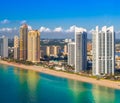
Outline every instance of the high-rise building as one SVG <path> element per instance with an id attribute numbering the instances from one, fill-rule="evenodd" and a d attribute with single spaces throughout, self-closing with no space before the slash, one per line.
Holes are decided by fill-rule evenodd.
<path id="1" fill-rule="evenodd" d="M 47 55 L 47 51 L 46 50 L 47 46 L 40 46 L 40 58 L 45 58 L 43 57 Z"/>
<path id="2" fill-rule="evenodd" d="M 19 37 L 18 36 L 14 36 L 14 59 L 19 59 Z"/>
<path id="3" fill-rule="evenodd" d="M 27 43 L 28 39 L 27 41 L 28 35 L 28 26 L 25 24 L 21 26 L 20 29 L 20 60 L 27 60 Z"/>
<path id="4" fill-rule="evenodd" d="M 103 30 L 99 30 L 98 26 L 97 25 L 96 30 L 95 29 L 92 33 L 92 45 L 93 61 L 93 65 L 92 69 L 93 75 L 109 74 L 115 75 L 114 74 L 114 69 L 115 61 L 114 50 L 114 46 L 115 40 L 114 42 L 115 36 L 114 27 L 112 26 L 108 28 L 105 26 L 101 29 Z"/>
<path id="5" fill-rule="evenodd" d="M 87 68 L 87 33 L 85 29 L 76 27 L 75 30 L 75 72 L 85 71 Z"/>
<path id="6" fill-rule="evenodd" d="M 0 56 L 4 58 L 7 57 L 8 57 L 8 38 L 4 36 L 0 37 Z"/>
<path id="7" fill-rule="evenodd" d="M 46 55 L 49 56 L 50 56 L 50 46 L 46 46 Z"/>
<path id="8" fill-rule="evenodd" d="M 40 32 L 37 30 L 32 30 L 28 32 L 28 59 L 27 60 L 35 63 L 40 62 Z"/>
<path id="9" fill-rule="evenodd" d="M 46 52 L 47 56 L 57 56 L 60 52 L 60 46 L 56 46 L 52 45 L 54 46 L 47 46 L 46 48 Z"/>
<path id="10" fill-rule="evenodd" d="M 68 44 L 68 65 L 75 67 L 75 43 L 73 42 L 69 43 Z"/>
<path id="11" fill-rule="evenodd" d="M 67 55 L 68 53 L 68 45 L 64 45 L 64 55 Z"/>
<path id="12" fill-rule="evenodd" d="M 54 46 L 52 47 L 53 49 L 53 56 L 58 56 L 58 55 L 60 52 L 60 47 L 58 46 Z"/>

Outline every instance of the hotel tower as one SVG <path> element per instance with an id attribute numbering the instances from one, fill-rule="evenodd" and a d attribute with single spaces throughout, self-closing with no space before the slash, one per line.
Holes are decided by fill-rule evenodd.
<path id="1" fill-rule="evenodd" d="M 81 28 L 75 27 L 75 72 L 77 73 L 81 71 L 85 71 L 87 68 L 87 33 L 85 29 Z"/>
<path id="2" fill-rule="evenodd" d="M 102 31 L 101 29 L 100 31 L 97 25 L 96 30 L 93 30 L 92 35 L 92 44 L 93 60 L 93 64 L 92 71 L 93 75 L 97 75 L 106 74 L 114 75 L 114 71 L 115 59 L 114 52 L 115 48 L 114 50 L 115 46 L 114 47 L 115 39 L 114 41 L 115 37 L 114 27 L 112 26 L 108 28 L 106 26 L 102 27 Z"/>
<path id="3" fill-rule="evenodd" d="M 0 37 L 0 57 L 4 57 L 2 58 L 8 57 L 8 38 L 4 36 Z"/>
<path id="4" fill-rule="evenodd" d="M 40 62 L 40 32 L 37 30 L 32 30 L 28 32 L 28 59 L 27 60 L 35 63 Z"/>
<path id="5" fill-rule="evenodd" d="M 18 36 L 14 36 L 14 59 L 19 59 L 19 37 Z"/>
<path id="6" fill-rule="evenodd" d="M 25 24 L 23 24 L 20 28 L 20 60 L 27 60 L 27 45 L 28 31 L 28 26 Z"/>
<path id="7" fill-rule="evenodd" d="M 69 44 L 68 42 L 68 65 L 75 67 L 75 43 L 74 42 L 70 42 Z"/>

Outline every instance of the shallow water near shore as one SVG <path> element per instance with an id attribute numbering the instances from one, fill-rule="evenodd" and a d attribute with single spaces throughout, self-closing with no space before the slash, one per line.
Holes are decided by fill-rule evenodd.
<path id="1" fill-rule="evenodd" d="M 18 68 L 12 66 L 0 65 L 0 103 L 120 103 L 120 90 L 114 89 L 109 88 L 96 85 L 88 83 L 81 82 L 64 78 L 54 76 L 29 70 L 18 69 Z"/>

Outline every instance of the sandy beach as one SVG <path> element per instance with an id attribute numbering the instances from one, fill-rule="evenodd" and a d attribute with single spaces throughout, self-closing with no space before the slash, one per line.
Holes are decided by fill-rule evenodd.
<path id="1" fill-rule="evenodd" d="M 21 69 L 31 70 L 34 71 L 48 74 L 52 75 L 66 78 L 80 81 L 90 83 L 97 85 L 103 86 L 116 89 L 120 89 L 120 82 L 116 82 L 108 80 L 97 80 L 93 78 L 86 77 L 74 74 L 66 73 L 67 72 L 57 71 L 53 70 L 38 66 L 28 66 L 21 64 L 19 64 L 11 62 L 10 63 L 5 61 L 0 60 L 0 64 L 8 65 L 20 68 Z"/>

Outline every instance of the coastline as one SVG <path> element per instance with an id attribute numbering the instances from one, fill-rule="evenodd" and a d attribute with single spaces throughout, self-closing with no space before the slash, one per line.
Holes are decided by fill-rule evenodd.
<path id="1" fill-rule="evenodd" d="M 107 80 L 97 80 L 93 78 L 86 77 L 75 74 L 72 74 L 60 71 L 57 71 L 45 68 L 46 67 L 36 66 L 27 66 L 25 65 L 12 62 L 8 63 L 10 62 L 0 60 L 0 64 L 12 66 L 17 67 L 20 69 L 31 70 L 37 72 L 48 74 L 56 76 L 65 78 L 79 81 L 93 84 L 102 86 L 111 88 L 118 89 L 120 90 L 120 82 L 118 82 Z"/>

